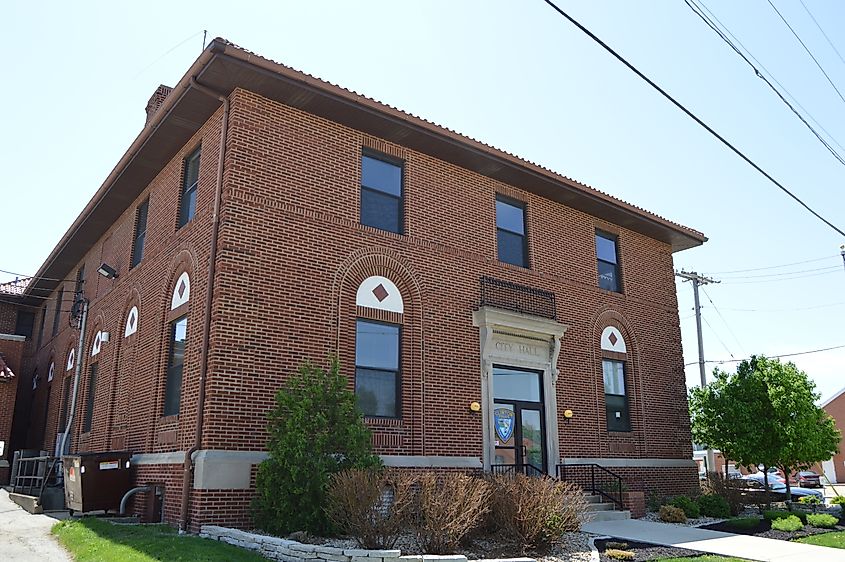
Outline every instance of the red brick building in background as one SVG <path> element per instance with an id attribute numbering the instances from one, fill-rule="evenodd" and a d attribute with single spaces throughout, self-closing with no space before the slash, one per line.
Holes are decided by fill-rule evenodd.
<path id="1" fill-rule="evenodd" d="M 40 374 L 32 402 L 32 427 L 27 446 L 53 450 L 72 417 L 69 451 L 132 450 L 136 483 L 164 486 L 164 520 L 197 529 L 204 522 L 247 527 L 256 465 L 265 457 L 266 417 L 275 392 L 305 359 L 321 362 L 336 353 L 372 429 L 374 447 L 388 466 L 500 470 L 515 465 L 555 475 L 560 464 L 598 464 L 622 475 L 630 488 L 667 494 L 691 491 L 698 483 L 692 455 L 672 254 L 704 243 L 703 235 L 533 164 L 423 120 L 296 71 L 217 39 L 212 42 L 173 89 L 162 87 L 151 99 L 145 128 L 43 264 L 22 297 L 38 319 L 28 368 Z M 81 374 L 76 412 L 68 411 L 76 368 Z M 87 305 L 84 352 L 77 357 L 80 320 Z"/>
<path id="2" fill-rule="evenodd" d="M 841 483 L 845 482 L 845 449 L 840 445 L 838 453 L 829 460 L 824 462 L 819 466 L 815 468 L 820 474 L 824 474 L 831 483 Z M 820 405 L 825 411 L 829 415 L 835 420 L 836 427 L 845 435 L 845 388 L 843 388 Z"/>

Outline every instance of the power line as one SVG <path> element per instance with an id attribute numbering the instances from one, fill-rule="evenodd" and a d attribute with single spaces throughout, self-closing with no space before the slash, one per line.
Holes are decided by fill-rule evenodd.
<path id="1" fill-rule="evenodd" d="M 799 0 L 801 4 L 816 26 L 827 41 L 830 46 L 834 51 L 842 62 L 845 65 L 845 59 L 835 46 L 818 22 L 814 16 L 806 5 L 803 0 Z"/>
<path id="2" fill-rule="evenodd" d="M 774 76 L 742 43 L 718 18 L 703 2 L 699 0 L 700 7 L 692 0 L 685 0 L 686 5 L 738 55 L 754 70 L 756 76 L 765 82 L 777 96 L 799 119 L 811 132 L 817 139 L 841 164 L 845 165 L 845 160 L 827 141 L 758 69 L 731 40 L 731 37 L 772 79 L 813 122 L 841 149 L 845 150 L 842 146 L 796 99 Z M 718 26 L 705 14 L 704 10 L 718 22 Z"/>
<path id="3" fill-rule="evenodd" d="M 845 103 L 845 98 L 836 86 L 819 62 L 796 32 L 781 13 L 772 2 L 771 0 L 766 0 L 769 4 L 792 33 L 808 54 L 844 103 Z"/>
<path id="4" fill-rule="evenodd" d="M 702 314 L 702 319 L 708 327 L 719 342 L 732 358 L 734 358 L 734 355 L 727 346 L 722 339 L 721 339 L 716 331 Z"/>
<path id="5" fill-rule="evenodd" d="M 777 282 L 797 280 L 835 274 L 839 274 L 841 270 L 838 268 L 835 269 L 816 273 L 797 275 L 790 277 L 784 277 L 764 279 L 744 280 L 734 280 L 728 279 L 725 283 L 733 285 L 742 284 L 753 284 Z"/>
<path id="6" fill-rule="evenodd" d="M 799 270 L 788 271 L 773 273 L 754 275 L 736 275 L 720 276 L 724 279 L 729 281 L 733 280 L 748 279 L 759 279 L 774 278 L 793 275 L 797 275 L 807 273 L 813 273 L 837 271 L 842 271 L 842 265 L 837 265 L 835 266 L 828 266 L 820 268 L 816 268 Z"/>
<path id="7" fill-rule="evenodd" d="M 828 256 L 784 264 L 744 269 L 728 271 L 712 272 L 712 274 L 717 274 L 722 275 L 726 274 L 752 272 L 780 268 L 817 262 L 834 258 L 840 258 L 839 254 L 832 254 Z"/>
<path id="8" fill-rule="evenodd" d="M 628 68 L 693 120 L 776 186 L 821 221 L 845 238 L 845 232 L 827 220 L 777 180 L 698 117 L 659 86 L 593 33 L 561 9 L 551 0 L 543 0 L 552 8 Z"/>
<path id="9" fill-rule="evenodd" d="M 739 341 L 736 335 L 732 329 L 729 324 L 711 298 L 704 287 L 701 288 L 704 294 L 713 307 L 717 314 L 725 325 L 742 352 L 745 353 L 744 347 Z"/>
<path id="10" fill-rule="evenodd" d="M 781 358 L 798 356 L 823 352 L 845 348 L 845 345 L 838 345 L 825 348 L 816 349 L 807 351 L 775 355 L 765 355 L 765 357 L 773 359 L 776 358 Z M 705 361 L 705 363 L 712 364 L 719 364 L 732 363 L 750 360 L 751 357 L 741 359 L 721 360 L 711 360 Z M 698 361 L 687 363 L 683 366 L 688 367 L 694 365 L 698 365 Z"/>
<path id="11" fill-rule="evenodd" d="M 796 312 L 826 308 L 845 305 L 845 301 L 841 301 L 839 302 L 816 305 L 805 307 L 777 309 L 757 309 L 735 308 L 723 308 L 723 310 L 742 312 Z"/>

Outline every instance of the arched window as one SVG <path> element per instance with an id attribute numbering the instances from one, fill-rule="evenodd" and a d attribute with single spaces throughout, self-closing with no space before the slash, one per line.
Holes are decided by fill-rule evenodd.
<path id="1" fill-rule="evenodd" d="M 358 317 L 356 323 L 356 366 L 355 389 L 361 409 L 366 416 L 374 417 L 395 418 L 401 417 L 400 390 L 400 358 L 401 324 L 380 319 L 379 310 L 393 314 L 392 318 L 400 318 L 404 311 L 404 303 L 401 293 L 395 284 L 384 276 L 371 276 L 364 280 L 358 288 L 356 296 L 356 306 L 374 313 Z"/>
<path id="2" fill-rule="evenodd" d="M 626 432 L 631 431 L 631 427 L 628 392 L 626 379 L 627 347 L 621 332 L 615 327 L 609 326 L 603 330 L 601 337 L 602 367 L 606 411 L 607 427 L 608 431 L 619 432 Z"/>
<path id="3" fill-rule="evenodd" d="M 168 316 L 169 348 L 164 398 L 163 415 L 168 416 L 178 415 L 180 408 L 187 336 L 188 322 L 188 306 L 190 295 L 190 279 L 187 272 L 183 272 L 177 279 L 173 289 L 171 301 L 171 310 Z"/>

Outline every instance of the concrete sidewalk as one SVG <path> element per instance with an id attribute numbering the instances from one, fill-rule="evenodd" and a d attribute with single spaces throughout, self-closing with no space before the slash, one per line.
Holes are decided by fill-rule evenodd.
<path id="1" fill-rule="evenodd" d="M 719 555 L 736 557 L 763 562 L 775 561 L 780 562 L 822 562 L 845 561 L 845 550 L 772 539 L 727 533 L 669 524 L 634 520 L 617 520 L 587 523 L 581 527 L 583 531 L 622 539 L 695 550 Z"/>
<path id="2" fill-rule="evenodd" d="M 26 562 L 71 562 L 71 558 L 51 534 L 50 530 L 57 520 L 46 515 L 32 515 L 10 500 L 8 493 L 5 489 L 0 488 L 0 559 L 5 561 Z"/>

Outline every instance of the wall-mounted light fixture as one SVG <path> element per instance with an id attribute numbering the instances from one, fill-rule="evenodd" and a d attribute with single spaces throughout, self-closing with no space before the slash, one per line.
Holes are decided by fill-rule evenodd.
<path id="1" fill-rule="evenodd" d="M 474 401 L 470 403 L 469 408 L 471 412 L 477 413 L 481 411 L 481 406 L 479 402 L 475 401 Z"/>
<path id="2" fill-rule="evenodd" d="M 115 279 L 118 275 L 116 269 L 106 263 L 102 263 L 97 270 L 99 274 L 108 279 Z"/>
<path id="3" fill-rule="evenodd" d="M 564 417 L 567 422 L 571 421 L 574 415 L 573 411 L 570 409 L 566 409 L 563 413 Z"/>

